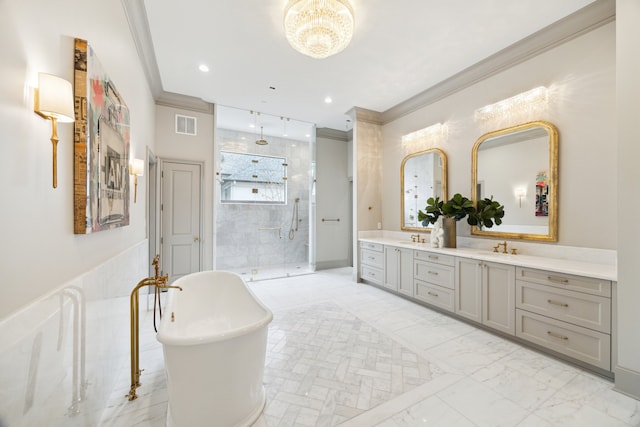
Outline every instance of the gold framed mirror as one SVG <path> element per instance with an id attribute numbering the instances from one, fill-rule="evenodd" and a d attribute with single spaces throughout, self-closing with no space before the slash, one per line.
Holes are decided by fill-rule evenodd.
<path id="1" fill-rule="evenodd" d="M 471 226 L 471 234 L 509 239 L 521 239 L 543 241 L 558 241 L 558 133 L 555 126 L 545 121 L 535 121 L 484 134 L 476 142 L 472 151 L 472 197 L 474 201 L 490 197 L 504 205 L 505 214 L 502 224 L 489 230 Z"/>
<path id="2" fill-rule="evenodd" d="M 410 154 L 404 158 L 401 165 L 401 229 L 409 231 L 431 231 L 418 222 L 418 211 L 425 208 L 428 198 L 438 196 L 442 200 L 447 200 L 447 159 L 445 154 L 441 149 L 434 148 Z"/>

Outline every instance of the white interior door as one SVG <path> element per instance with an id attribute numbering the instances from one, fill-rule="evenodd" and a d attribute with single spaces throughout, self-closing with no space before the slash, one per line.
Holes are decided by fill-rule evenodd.
<path id="1" fill-rule="evenodd" d="M 202 208 L 201 179 L 202 169 L 201 164 L 185 162 L 163 161 L 162 166 L 162 197 L 161 212 L 162 222 L 161 241 L 162 251 L 161 262 L 164 274 L 168 274 L 171 282 L 190 273 L 200 271 L 201 263 L 201 228 Z"/>

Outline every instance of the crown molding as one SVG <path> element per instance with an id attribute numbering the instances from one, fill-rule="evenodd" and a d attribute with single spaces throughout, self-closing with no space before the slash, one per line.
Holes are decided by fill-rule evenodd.
<path id="1" fill-rule="evenodd" d="M 148 85 L 154 98 L 160 96 L 163 92 L 161 79 L 152 40 L 146 11 L 143 0 L 121 0 L 133 40 L 145 74 Z"/>
<path id="2" fill-rule="evenodd" d="M 348 142 L 349 140 L 349 131 L 343 131 L 330 128 L 316 128 L 316 139 L 319 138 L 335 140 L 339 141 Z"/>
<path id="3" fill-rule="evenodd" d="M 209 114 L 213 114 L 214 110 L 214 105 L 199 98 L 164 91 L 162 85 L 161 79 L 153 45 L 146 11 L 143 0 L 121 0 L 138 55 L 140 59 L 149 87 L 157 105 L 159 105 Z"/>
<path id="4" fill-rule="evenodd" d="M 572 14 L 519 41 L 420 93 L 379 114 L 383 125 L 388 123 L 428 105 L 447 97 L 468 87 L 573 39 L 609 23 L 615 21 L 615 0 L 597 0 Z"/>
<path id="5" fill-rule="evenodd" d="M 156 105 L 170 107 L 184 110 L 188 110 L 208 114 L 214 114 L 214 104 L 205 101 L 200 98 L 174 93 L 162 91 L 156 98 Z"/>
<path id="6" fill-rule="evenodd" d="M 345 113 L 347 115 L 351 117 L 353 123 L 358 122 L 365 122 L 378 125 L 382 125 L 383 123 L 382 116 L 380 112 L 359 107 L 354 107 Z"/>

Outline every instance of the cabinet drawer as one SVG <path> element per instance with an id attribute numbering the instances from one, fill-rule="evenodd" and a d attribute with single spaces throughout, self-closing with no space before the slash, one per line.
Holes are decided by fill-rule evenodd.
<path id="1" fill-rule="evenodd" d="M 434 284 L 451 289 L 454 289 L 454 268 L 452 267 L 436 264 L 419 260 L 414 260 L 414 279 L 416 279 Z"/>
<path id="2" fill-rule="evenodd" d="M 439 254 L 437 253 L 424 251 L 414 250 L 414 259 L 429 262 L 435 263 L 443 265 L 452 266 L 454 265 L 454 257 L 452 256 Z"/>
<path id="3" fill-rule="evenodd" d="M 574 324 L 606 333 L 611 333 L 611 300 L 604 297 L 583 293 L 570 291 L 553 287 L 521 281 L 516 281 L 516 307 Z"/>
<path id="4" fill-rule="evenodd" d="M 380 285 L 384 284 L 383 283 L 384 277 L 383 270 L 375 268 L 370 267 L 363 265 L 361 268 L 361 279 Z"/>
<path id="5" fill-rule="evenodd" d="M 418 280 L 414 280 L 414 294 L 415 298 L 427 303 L 441 308 L 448 311 L 453 312 L 454 310 L 454 290 L 446 288 Z"/>
<path id="6" fill-rule="evenodd" d="M 365 241 L 361 241 L 359 246 L 363 249 L 366 249 L 379 252 L 383 252 L 383 245 L 384 244 Z"/>
<path id="7" fill-rule="evenodd" d="M 361 250 L 361 260 L 362 264 L 365 264 L 374 267 L 379 268 L 383 268 L 384 264 L 384 252 L 377 252 L 366 249 Z"/>
<path id="8" fill-rule="evenodd" d="M 606 280 L 544 271 L 518 267 L 516 273 L 517 280 L 525 280 L 529 282 L 552 286 L 558 288 L 565 289 L 607 297 L 611 297 L 611 282 Z"/>
<path id="9" fill-rule="evenodd" d="M 516 313 L 516 336 L 555 351 L 606 370 L 610 370 L 610 335 L 598 332 L 518 309 Z"/>

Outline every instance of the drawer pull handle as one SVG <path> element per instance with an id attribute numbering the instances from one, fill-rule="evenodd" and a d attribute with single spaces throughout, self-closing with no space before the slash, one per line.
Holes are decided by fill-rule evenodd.
<path id="1" fill-rule="evenodd" d="M 438 272 L 430 271 L 428 271 L 428 274 L 435 275 L 437 276 L 438 274 Z"/>
<path id="2" fill-rule="evenodd" d="M 548 302 L 550 304 L 560 306 L 565 308 L 569 306 L 568 304 L 556 301 L 549 299 Z"/>
<path id="3" fill-rule="evenodd" d="M 438 260 L 440 258 L 437 256 L 430 255 L 429 254 L 428 259 L 434 260 Z"/>
<path id="4" fill-rule="evenodd" d="M 548 276 L 547 279 L 552 282 L 564 284 L 568 284 L 569 282 L 569 280 L 565 278 L 553 276 Z"/>
<path id="5" fill-rule="evenodd" d="M 561 335 L 553 332 L 551 331 L 547 331 L 547 334 L 552 337 L 564 340 L 568 340 L 569 338 L 566 336 Z"/>
<path id="6" fill-rule="evenodd" d="M 371 256 L 367 257 L 371 260 L 375 260 L 375 257 Z"/>
<path id="7" fill-rule="evenodd" d="M 434 297 L 438 297 L 438 295 L 439 294 L 435 293 L 428 291 L 427 294 Z"/>

